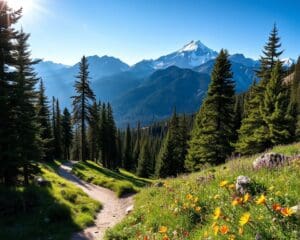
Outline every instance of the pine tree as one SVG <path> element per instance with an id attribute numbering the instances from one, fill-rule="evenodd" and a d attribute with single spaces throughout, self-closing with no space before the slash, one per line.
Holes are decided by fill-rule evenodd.
<path id="1" fill-rule="evenodd" d="M 80 70 L 78 75 L 77 75 L 74 87 L 75 87 L 75 91 L 77 95 L 73 96 L 73 114 L 75 123 L 80 124 L 81 130 L 81 160 L 85 162 L 87 158 L 86 147 L 86 122 L 89 117 L 89 109 L 91 105 L 90 102 L 95 100 L 94 94 L 90 86 L 89 79 L 88 64 L 87 60 L 85 56 L 83 56 L 79 65 Z"/>
<path id="2" fill-rule="evenodd" d="M 195 125 L 192 133 L 192 137 L 189 143 L 189 149 L 186 161 L 186 168 L 190 171 L 198 170 L 201 169 L 201 165 L 206 163 L 213 164 L 219 164 L 224 162 L 227 157 L 231 154 L 232 150 L 231 143 L 233 136 L 233 131 L 234 125 L 233 121 L 234 113 L 234 84 L 232 78 L 231 65 L 228 59 L 228 52 L 222 49 L 217 59 L 211 76 L 211 81 L 206 98 L 196 118 Z"/>
<path id="3" fill-rule="evenodd" d="M 251 88 L 251 92 L 249 95 L 249 99 L 247 99 L 248 105 L 246 110 L 246 115 L 242 122 L 241 127 L 239 131 L 239 138 L 236 144 L 236 151 L 242 154 L 251 154 L 255 153 L 260 152 L 273 145 L 268 136 L 268 126 L 263 117 L 262 105 L 264 101 L 265 94 L 265 89 L 271 77 L 271 74 L 276 63 L 281 55 L 283 51 L 279 50 L 281 46 L 280 39 L 278 36 L 278 30 L 275 24 L 269 36 L 268 43 L 264 46 L 263 55 L 260 59 L 260 68 L 257 72 L 257 77 L 260 78 L 260 82 Z"/>
<path id="4" fill-rule="evenodd" d="M 22 174 L 24 178 L 24 184 L 28 185 L 30 176 L 35 170 L 34 163 L 40 159 L 41 151 L 39 137 L 40 132 L 35 109 L 35 104 L 37 100 L 37 94 L 35 90 L 35 86 L 38 80 L 34 71 L 33 66 L 39 61 L 33 61 L 31 58 L 28 43 L 29 34 L 25 34 L 22 30 L 17 36 L 17 41 L 15 55 L 17 61 L 14 67 L 16 68 L 16 77 L 13 86 L 12 100 L 13 104 L 12 110 L 13 114 L 12 122 L 14 126 L 13 130 L 10 134 L 15 135 L 14 150 L 14 160 L 17 168 L 22 168 Z"/>
<path id="5" fill-rule="evenodd" d="M 111 106 L 110 103 L 107 103 L 107 136 L 108 154 L 107 152 L 108 160 L 108 168 L 114 170 L 116 169 L 118 165 L 116 157 L 117 157 L 116 136 L 117 131 L 113 115 L 113 111 Z"/>
<path id="6" fill-rule="evenodd" d="M 98 105 L 96 101 L 95 100 L 89 111 L 90 112 L 89 115 L 90 115 L 89 120 L 89 124 L 88 137 L 90 149 L 90 156 L 93 161 L 97 161 L 98 157 L 99 149 L 99 137 L 98 139 L 100 124 L 100 111 L 99 106 L 102 107 L 100 102 L 99 105 Z"/>
<path id="7" fill-rule="evenodd" d="M 183 171 L 184 161 L 183 156 L 183 152 L 187 149 L 183 149 L 184 146 L 182 133 L 180 130 L 181 127 L 179 122 L 179 118 L 177 114 L 175 110 L 169 124 L 168 132 L 159 153 L 156 166 L 156 176 L 162 177 L 175 176 Z"/>
<path id="8" fill-rule="evenodd" d="M 124 149 L 123 164 L 122 164 L 124 169 L 129 170 L 133 170 L 134 168 L 133 164 L 132 147 L 132 143 L 131 132 L 130 125 L 128 124 L 126 129 L 125 136 L 124 141 L 125 139 L 124 145 Z"/>
<path id="9" fill-rule="evenodd" d="M 54 118 L 55 124 L 54 135 L 54 139 L 55 155 L 56 159 L 60 159 L 63 157 L 62 154 L 62 137 L 61 124 L 62 126 L 61 119 L 61 113 L 59 104 L 59 100 L 57 99 L 56 98 L 55 105 Z"/>
<path id="10" fill-rule="evenodd" d="M 70 160 L 70 150 L 72 145 L 73 135 L 71 119 L 71 115 L 67 108 L 65 108 L 63 112 L 61 127 L 62 125 L 62 138 L 63 154 L 63 158 L 67 160 Z"/>
<path id="11" fill-rule="evenodd" d="M 100 125 L 99 134 L 99 142 L 100 156 L 100 160 L 103 166 L 106 167 L 108 166 L 108 158 L 107 154 L 108 144 L 106 140 L 107 138 L 107 114 L 106 105 L 107 104 L 103 103 L 101 109 Z"/>
<path id="12" fill-rule="evenodd" d="M 5 184 L 9 185 L 13 184 L 16 179 L 16 170 L 11 163 L 11 154 L 14 150 L 12 149 L 12 145 L 15 141 L 11 134 L 11 109 L 11 101 L 10 97 L 12 89 L 11 88 L 11 82 L 14 78 L 14 74 L 9 70 L 9 66 L 12 66 L 16 64 L 16 60 L 12 53 L 16 48 L 15 43 L 17 33 L 13 27 L 17 23 L 21 16 L 21 10 L 15 11 L 10 8 L 7 4 L 7 1 L 0 0 L 0 71 L 0 181 L 4 182 Z"/>
<path id="13" fill-rule="evenodd" d="M 139 157 L 140 152 L 142 147 L 141 144 L 141 126 L 140 122 L 138 122 L 136 132 L 136 136 L 133 152 L 133 157 L 134 165 L 137 165 Z"/>
<path id="14" fill-rule="evenodd" d="M 81 157 L 81 142 L 80 129 L 78 125 L 75 125 L 74 138 L 73 137 L 72 150 L 72 159 L 76 161 L 79 161 Z"/>
<path id="15" fill-rule="evenodd" d="M 294 132 L 293 132 L 295 140 L 300 140 L 300 57 L 299 57 L 296 65 L 295 66 L 293 81 L 291 85 L 291 104 L 290 108 L 293 108 L 290 110 L 292 113 L 293 117 L 295 121 L 295 125 L 291 128 L 294 129 Z"/>
<path id="16" fill-rule="evenodd" d="M 152 168 L 151 163 L 152 156 L 151 155 L 149 143 L 147 138 L 144 138 L 142 144 L 141 150 L 138 159 L 138 163 L 137 170 L 136 174 L 140 177 L 142 177 L 146 178 L 150 177 Z"/>
<path id="17" fill-rule="evenodd" d="M 273 70 L 271 74 L 271 78 L 267 84 L 264 94 L 264 100 L 262 104 L 262 110 L 261 108 L 263 118 L 268 127 L 268 132 L 266 133 L 272 145 L 281 144 L 287 143 L 290 137 L 289 130 L 289 124 L 286 118 L 287 116 L 287 110 L 289 102 L 287 85 L 283 85 L 283 77 L 282 66 L 279 60 L 275 65 Z"/>
<path id="18" fill-rule="evenodd" d="M 37 114 L 37 119 L 40 126 L 40 130 L 41 146 L 43 153 L 42 159 L 48 161 L 53 160 L 53 139 L 51 126 L 50 119 L 50 112 L 48 104 L 49 104 L 47 97 L 45 94 L 45 88 L 43 82 L 41 78 L 39 88 L 37 106 L 36 104 Z"/>

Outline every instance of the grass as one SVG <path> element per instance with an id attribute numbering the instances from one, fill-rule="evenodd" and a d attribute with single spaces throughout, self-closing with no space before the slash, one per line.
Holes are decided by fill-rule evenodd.
<path id="1" fill-rule="evenodd" d="M 274 169 L 267 169 L 253 170 L 252 163 L 256 156 L 232 160 L 221 166 L 208 168 L 200 172 L 181 176 L 177 178 L 164 180 L 164 187 L 149 187 L 142 190 L 135 198 L 135 210 L 119 224 L 107 232 L 105 238 L 117 240 L 141 239 L 145 240 L 160 239 L 166 240 L 183 239 L 196 240 L 203 239 L 254 239 L 259 236 L 263 239 L 280 239 L 293 240 L 300 239 L 300 221 L 296 214 L 284 216 L 284 211 L 300 203 L 300 159 L 296 160 L 290 165 Z M 233 184 L 239 175 L 249 176 L 252 181 L 249 191 L 250 199 L 244 196 L 237 196 Z M 272 151 L 291 155 L 300 154 L 300 142 L 292 145 L 275 147 Z M 263 200 L 265 196 L 267 204 L 257 204 L 258 199 Z M 278 211 L 273 210 L 274 204 L 281 205 Z"/>
<path id="2" fill-rule="evenodd" d="M 72 171 L 74 174 L 83 180 L 112 190 L 116 193 L 119 198 L 127 194 L 139 192 L 141 188 L 152 182 L 147 179 L 137 177 L 133 174 L 121 169 L 117 172 L 112 171 L 101 166 L 91 161 L 87 161 L 85 162 L 79 162 L 74 165 Z"/>
<path id="3" fill-rule="evenodd" d="M 29 240 L 40 239 L 63 240 L 70 239 L 71 234 L 93 223 L 96 212 L 100 210 L 101 204 L 89 198 L 81 189 L 66 181 L 55 173 L 54 169 L 61 163 L 55 162 L 49 165 L 45 164 L 39 164 L 41 176 L 50 182 L 49 186 L 40 187 L 33 184 L 27 187 L 6 188 L 1 185 L 0 190 L 0 239 L 12 240 L 15 239 Z"/>

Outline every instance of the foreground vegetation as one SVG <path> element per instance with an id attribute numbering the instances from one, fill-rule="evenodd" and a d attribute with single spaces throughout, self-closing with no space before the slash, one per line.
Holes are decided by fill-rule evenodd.
<path id="1" fill-rule="evenodd" d="M 290 212 L 290 207 L 299 204 L 300 194 L 300 162 L 299 158 L 290 165 L 280 168 L 270 170 L 270 169 L 253 170 L 252 163 L 256 156 L 235 159 L 217 167 L 210 167 L 200 172 L 189 175 L 184 175 L 178 178 L 164 180 L 164 187 L 150 187 L 143 190 L 136 196 L 135 209 L 123 222 L 107 232 L 106 239 L 193 239 L 253 239 L 260 236 L 258 239 L 299 239 L 299 229 L 300 223 L 295 214 Z M 239 175 L 244 175 L 250 177 L 252 181 L 252 191 L 240 198 L 236 195 L 233 184 Z M 300 143 L 291 145 L 275 147 L 272 151 L 290 155 L 300 154 Z"/>
<path id="2" fill-rule="evenodd" d="M 96 213 L 101 207 L 100 203 L 89 198 L 81 189 L 66 181 L 55 173 L 56 164 L 49 165 L 43 164 L 39 164 L 40 171 L 39 175 L 50 183 L 46 186 L 39 186 L 36 184 L 32 184 L 26 187 L 13 187 L 15 188 L 0 187 L 0 239 L 21 239 L 25 240 L 40 239 L 47 239 L 64 240 L 69 239 L 72 233 L 85 227 L 92 224 Z"/>
<path id="3" fill-rule="evenodd" d="M 121 197 L 127 194 L 134 193 L 138 192 L 140 189 L 151 182 L 151 180 L 136 177 L 136 176 L 122 169 L 119 170 L 119 172 L 116 172 L 103 167 L 94 162 L 90 161 L 84 162 L 79 162 L 74 165 L 72 172 L 77 176 L 85 181 L 113 190 L 118 195 L 116 196 Z"/>

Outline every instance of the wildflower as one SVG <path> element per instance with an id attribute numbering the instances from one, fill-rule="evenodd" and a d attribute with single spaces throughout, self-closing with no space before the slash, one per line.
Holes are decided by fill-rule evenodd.
<path id="1" fill-rule="evenodd" d="M 228 239 L 229 240 L 235 240 L 236 239 L 235 235 L 230 235 Z"/>
<path id="2" fill-rule="evenodd" d="M 219 226 L 217 225 L 216 224 L 213 228 L 214 234 L 217 235 L 219 231 Z"/>
<path id="3" fill-rule="evenodd" d="M 186 197 L 186 199 L 191 200 L 193 199 L 193 196 L 191 194 L 187 194 Z"/>
<path id="4" fill-rule="evenodd" d="M 272 205 L 272 209 L 275 211 L 280 211 L 281 209 L 281 208 L 280 204 L 276 203 Z"/>
<path id="5" fill-rule="evenodd" d="M 143 240 L 149 240 L 148 236 L 144 236 Z"/>
<path id="6" fill-rule="evenodd" d="M 239 222 L 241 227 L 242 226 L 243 226 L 249 222 L 250 219 L 250 215 L 251 216 L 249 212 L 244 213 L 241 217 Z"/>
<path id="7" fill-rule="evenodd" d="M 282 208 L 281 210 L 281 214 L 286 217 L 288 217 L 292 215 L 293 213 L 294 215 L 294 211 L 290 208 L 286 207 L 288 208 Z"/>
<path id="8" fill-rule="evenodd" d="M 243 201 L 243 199 L 238 197 L 236 197 L 232 202 L 232 206 L 235 206 L 241 204 Z"/>
<path id="9" fill-rule="evenodd" d="M 200 212 L 201 211 L 201 207 L 197 206 L 195 209 L 196 212 Z"/>
<path id="10" fill-rule="evenodd" d="M 205 231 L 203 237 L 206 238 L 208 237 L 208 231 Z"/>
<path id="11" fill-rule="evenodd" d="M 220 197 L 220 196 L 221 195 L 217 194 L 212 198 L 217 199 L 221 198 Z"/>
<path id="12" fill-rule="evenodd" d="M 159 233 L 166 233 L 168 229 L 167 228 L 166 226 L 161 226 L 159 230 Z"/>
<path id="13" fill-rule="evenodd" d="M 256 204 L 260 205 L 261 204 L 266 204 L 266 199 L 264 195 L 263 194 L 256 200 Z"/>
<path id="14" fill-rule="evenodd" d="M 235 188 L 235 184 L 231 184 L 229 185 L 228 186 L 229 189 L 234 189 Z"/>
<path id="15" fill-rule="evenodd" d="M 221 188 L 222 187 L 226 187 L 228 185 L 228 181 L 225 180 L 223 181 L 219 184 Z"/>
<path id="16" fill-rule="evenodd" d="M 163 236 L 163 240 L 170 240 L 168 236 L 166 234 Z"/>
<path id="17" fill-rule="evenodd" d="M 219 218 L 221 215 L 221 208 L 219 207 L 217 207 L 214 212 L 214 216 L 213 219 L 215 220 L 219 219 Z"/>
<path id="18" fill-rule="evenodd" d="M 240 235 L 243 235 L 244 231 L 244 230 L 241 226 L 238 231 Z"/>
<path id="19" fill-rule="evenodd" d="M 219 230 L 220 230 L 221 234 L 225 235 L 226 234 L 229 232 L 229 228 L 225 225 L 222 225 Z"/>
<path id="20" fill-rule="evenodd" d="M 249 201 L 251 197 L 249 193 L 246 193 L 243 198 L 243 202 L 245 203 Z"/>
<path id="21" fill-rule="evenodd" d="M 195 197 L 193 201 L 195 203 L 197 203 L 199 199 L 198 197 Z"/>

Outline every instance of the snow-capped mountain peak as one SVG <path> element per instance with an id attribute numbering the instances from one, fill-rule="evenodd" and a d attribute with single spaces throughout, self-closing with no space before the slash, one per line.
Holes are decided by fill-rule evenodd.
<path id="1" fill-rule="evenodd" d="M 281 60 L 283 64 L 283 66 L 288 67 L 292 66 L 292 64 L 296 63 L 294 62 L 296 61 L 291 58 L 284 58 Z"/>
<path id="2" fill-rule="evenodd" d="M 196 41 L 192 40 L 191 42 L 187 44 L 182 48 L 178 51 L 181 52 L 183 52 L 194 51 L 198 49 L 200 47 L 205 47 L 200 41 Z"/>

